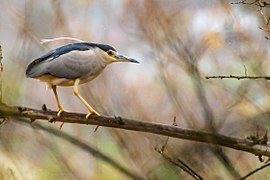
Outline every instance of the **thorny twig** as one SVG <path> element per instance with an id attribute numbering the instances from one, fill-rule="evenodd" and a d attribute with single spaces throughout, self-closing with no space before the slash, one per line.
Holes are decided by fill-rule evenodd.
<path id="1" fill-rule="evenodd" d="M 242 1 L 235 2 L 231 2 L 231 4 L 238 4 L 251 5 L 255 5 L 262 8 L 266 7 L 270 7 L 270 3 L 267 2 L 263 0 L 256 0 L 250 1 L 246 0 L 242 0 Z"/>
<path id="2" fill-rule="evenodd" d="M 243 76 L 231 75 L 227 75 L 221 76 L 223 75 L 219 75 L 217 76 L 207 76 L 204 78 L 209 79 L 239 79 L 237 80 L 246 79 L 261 79 L 270 80 L 270 76 L 245 76 L 247 75 Z"/>
<path id="3" fill-rule="evenodd" d="M 257 6 L 258 8 L 258 13 L 259 11 L 264 20 L 266 26 L 268 26 L 269 25 L 270 17 L 266 17 L 265 13 L 263 11 L 264 8 L 268 8 L 270 7 L 270 3 L 265 1 L 266 0 L 256 0 L 250 1 L 246 0 L 242 0 L 242 1 L 235 2 L 231 2 L 231 4 L 239 4 L 250 5 Z M 267 28 L 260 27 L 258 28 L 266 32 L 270 32 L 270 30 Z M 269 40 L 269 37 L 267 36 L 264 37 L 268 40 Z"/>

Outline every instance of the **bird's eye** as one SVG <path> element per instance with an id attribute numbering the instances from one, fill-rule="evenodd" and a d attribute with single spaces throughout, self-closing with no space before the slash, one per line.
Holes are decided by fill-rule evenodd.
<path id="1" fill-rule="evenodd" d="M 106 52 L 109 54 L 107 55 L 111 56 L 115 53 L 111 50 L 110 50 Z"/>

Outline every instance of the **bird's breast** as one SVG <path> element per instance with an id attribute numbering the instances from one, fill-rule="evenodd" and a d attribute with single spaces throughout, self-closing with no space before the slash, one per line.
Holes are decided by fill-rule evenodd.
<path id="1" fill-rule="evenodd" d="M 62 86 L 73 86 L 75 81 L 75 79 L 71 79 L 61 78 L 50 75 L 42 75 L 44 76 L 40 76 L 35 79 L 37 79 L 43 82 L 46 82 L 48 85 L 53 86 L 51 85 Z M 88 82 L 94 79 L 98 74 L 94 74 L 96 75 L 90 75 L 86 78 L 78 78 L 76 79 L 80 79 L 80 83 L 78 84 L 83 84 Z"/>

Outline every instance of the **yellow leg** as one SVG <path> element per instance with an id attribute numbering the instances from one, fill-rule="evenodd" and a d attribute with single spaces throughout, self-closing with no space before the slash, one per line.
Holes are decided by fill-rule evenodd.
<path id="1" fill-rule="evenodd" d="M 58 111 L 57 116 L 60 117 L 61 113 L 64 111 L 60 104 L 57 92 L 55 84 L 54 86 L 53 84 L 52 89 L 54 93 L 55 98 L 58 106 Z"/>
<path id="2" fill-rule="evenodd" d="M 101 115 L 93 109 L 86 101 L 86 100 L 83 99 L 80 95 L 78 90 L 78 86 L 80 81 L 80 79 L 76 79 L 74 85 L 74 91 L 73 91 L 75 96 L 77 96 L 82 103 L 86 106 L 89 111 L 89 112 L 86 116 L 87 120 L 88 118 L 91 114 L 95 114 L 99 116 Z"/>

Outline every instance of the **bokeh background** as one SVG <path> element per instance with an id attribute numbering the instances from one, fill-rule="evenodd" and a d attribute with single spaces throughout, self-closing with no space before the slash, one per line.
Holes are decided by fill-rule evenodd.
<path id="1" fill-rule="evenodd" d="M 206 80 L 204 76 L 219 75 L 243 75 L 268 76 L 270 67 L 268 48 L 270 43 L 264 36 L 268 34 L 257 27 L 266 27 L 263 17 L 257 10 L 257 6 L 231 5 L 230 1 L 220 0 L 94 0 L 51 0 L 45 1 L 23 0 L 0 0 L 0 42 L 2 46 L 4 59 L 3 86 L 3 101 L 10 105 L 25 106 L 38 109 L 45 103 L 49 109 L 57 110 L 57 106 L 51 90 L 46 90 L 46 85 L 36 80 L 25 78 L 25 70 L 30 61 L 59 46 L 73 42 L 68 40 L 41 44 L 41 39 L 48 39 L 60 37 L 73 37 L 87 41 L 110 44 L 121 53 L 137 59 L 141 64 L 116 63 L 111 65 L 96 79 L 80 87 L 81 94 L 99 113 L 110 116 L 118 116 L 145 121 L 172 124 L 175 116 L 177 126 L 198 130 L 213 131 L 229 136 L 241 138 L 258 134 L 262 136 L 269 128 L 270 98 L 269 83 L 265 80 L 222 80 L 218 79 Z M 194 179 L 178 167 L 170 163 L 154 150 L 162 147 L 167 137 L 137 132 L 100 127 L 98 131 L 94 133 L 94 126 L 66 124 L 59 130 L 59 123 L 36 122 L 30 125 L 21 119 L 9 119 L 0 125 L 0 179 L 132 179 L 138 177 L 149 179 Z M 226 148 L 219 148 L 196 142 L 170 138 L 164 152 L 173 160 L 181 159 L 205 179 L 233 179 L 242 176 L 264 164 L 255 155 Z M 72 88 L 57 88 L 63 108 L 71 112 L 87 113 L 86 109 L 73 95 Z M 264 169 L 252 177 L 256 179 L 270 179 L 270 169 Z"/>

